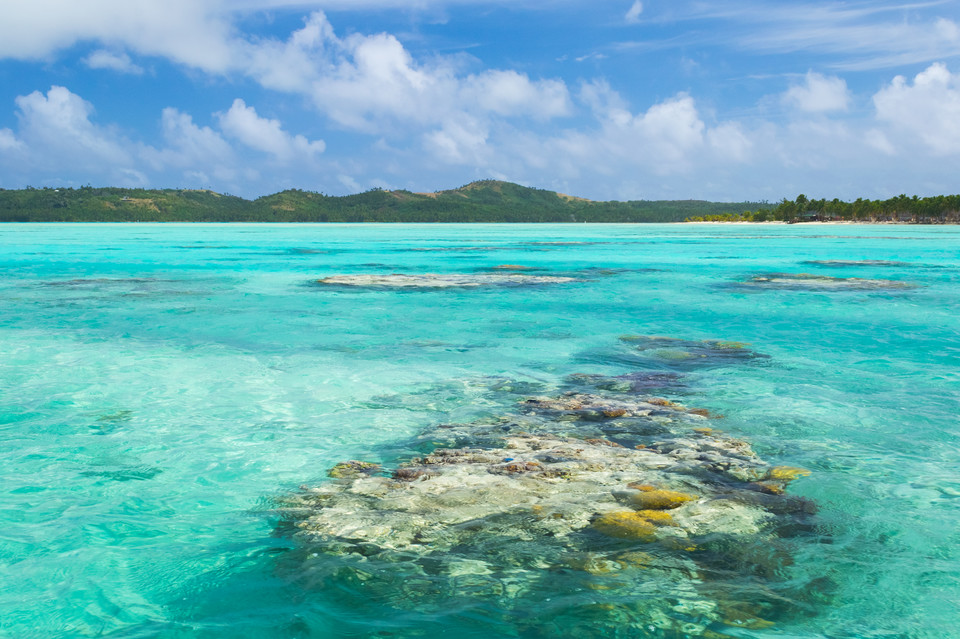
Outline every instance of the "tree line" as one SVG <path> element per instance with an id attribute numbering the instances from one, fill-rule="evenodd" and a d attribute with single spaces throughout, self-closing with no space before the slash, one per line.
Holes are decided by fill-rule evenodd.
<path id="1" fill-rule="evenodd" d="M 373 222 L 536 222 L 569 223 L 592 222 L 679 222 L 694 216 L 709 216 L 732 212 L 736 215 L 744 215 L 771 205 L 758 202 L 722 203 L 693 200 L 673 201 L 614 201 L 598 202 L 564 196 L 555 192 L 494 180 L 483 180 L 450 190 L 429 193 L 376 189 L 354 195 L 332 196 L 317 192 L 292 189 L 250 200 L 206 190 L 172 189 L 149 190 L 106 187 L 0 189 L 0 222 L 327 222 L 350 223 Z"/>
<path id="2" fill-rule="evenodd" d="M 761 222 L 771 221 L 794 222 L 823 221 L 847 221 L 871 223 L 889 222 L 927 224 L 960 224 L 960 195 L 942 195 L 930 197 L 907 196 L 903 194 L 884 200 L 872 200 L 860 198 L 852 202 L 838 200 L 810 199 L 801 193 L 795 200 L 784 199 L 774 206 L 754 211 L 736 212 L 690 217 L 686 221 L 712 221 L 721 222 L 738 221 Z"/>

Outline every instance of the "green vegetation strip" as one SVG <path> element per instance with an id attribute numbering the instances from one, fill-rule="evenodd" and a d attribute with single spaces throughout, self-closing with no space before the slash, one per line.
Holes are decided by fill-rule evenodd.
<path id="1" fill-rule="evenodd" d="M 485 180 L 454 189 L 427 194 L 376 189 L 359 194 L 338 197 L 298 190 L 288 190 L 251 201 L 210 191 L 172 189 L 156 190 L 84 187 L 79 188 L 0 190 L 0 222 L 377 222 L 577 222 L 679 222 L 694 216 L 743 213 L 769 206 L 758 202 L 718 203 L 693 200 L 665 201 L 596 202 L 505 182 Z"/>

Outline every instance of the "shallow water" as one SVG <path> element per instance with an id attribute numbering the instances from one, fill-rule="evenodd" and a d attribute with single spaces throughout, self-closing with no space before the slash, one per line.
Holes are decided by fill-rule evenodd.
<path id="1" fill-rule="evenodd" d="M 0 637 L 172 637 L 561 636 L 615 596 L 589 587 L 551 591 L 549 580 L 522 596 L 530 616 L 504 612 L 479 593 L 449 592 L 433 606 L 404 605 L 350 581 L 311 584 L 295 576 L 293 541 L 276 531 L 275 500 L 303 485 L 323 484 L 328 468 L 348 458 L 390 462 L 406 455 L 415 436 L 439 423 L 502 414 L 527 394 L 551 394 L 576 373 L 615 375 L 648 370 L 684 374 L 684 387 L 665 388 L 660 394 L 725 416 L 711 425 L 750 442 L 765 461 L 813 470 L 788 490 L 818 503 L 817 534 L 792 542 L 793 561 L 779 576 L 782 584 L 827 584 L 770 627 L 724 629 L 735 637 L 957 637 L 960 599 L 960 236 L 958 227 L 709 225 L 0 225 L 0 431 Z M 400 290 L 316 286 L 316 279 L 341 274 L 481 273 L 504 264 L 534 267 L 530 272 L 579 280 L 547 285 Z M 629 350 L 624 334 L 741 341 L 770 358 L 693 368 L 663 353 Z M 913 288 L 765 288 L 743 284 L 770 272 L 907 282 Z"/>

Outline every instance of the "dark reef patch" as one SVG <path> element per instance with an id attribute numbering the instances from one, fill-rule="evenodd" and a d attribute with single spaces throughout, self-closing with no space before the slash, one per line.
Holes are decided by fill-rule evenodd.
<path id="1" fill-rule="evenodd" d="M 857 267 L 861 266 L 886 267 L 914 267 L 918 265 L 907 262 L 884 260 L 807 260 L 800 263 L 807 265 L 813 265 L 831 267 Z"/>

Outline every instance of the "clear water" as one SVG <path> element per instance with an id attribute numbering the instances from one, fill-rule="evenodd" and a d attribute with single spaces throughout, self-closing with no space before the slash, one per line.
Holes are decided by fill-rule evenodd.
<path id="1" fill-rule="evenodd" d="M 485 379 L 504 378 L 555 387 L 571 372 L 623 373 L 624 363 L 604 358 L 621 334 L 646 334 L 744 341 L 772 358 L 760 366 L 730 366 L 693 372 L 685 401 L 724 415 L 721 428 L 749 440 L 768 462 L 813 470 L 789 489 L 818 503 L 819 541 L 800 544 L 783 578 L 801 583 L 820 576 L 832 586 L 796 615 L 765 628 L 727 630 L 732 637 L 960 637 L 960 229 L 953 227 L 716 225 L 328 225 L 4 225 L 0 229 L 0 633 L 4 637 L 249 637 L 486 636 L 563 635 L 563 621 L 585 603 L 602 602 L 603 593 L 587 589 L 558 603 L 544 590 L 534 626 L 497 613 L 488 602 L 452 592 L 446 610 L 405 608 L 333 587 L 307 588 L 281 567 L 291 542 L 274 532 L 273 500 L 303 484 L 325 482 L 327 468 L 344 459 L 390 460 L 423 428 L 496 409 Z M 309 284 L 321 276 L 348 273 L 467 273 L 501 264 L 523 264 L 554 273 L 587 275 L 586 281 L 552 286 L 418 291 L 327 290 Z M 920 286 L 902 290 L 766 290 L 735 285 L 755 274 L 772 271 L 909 281 Z M 891 260 L 905 264 L 846 266 L 803 264 L 811 260 Z"/>

